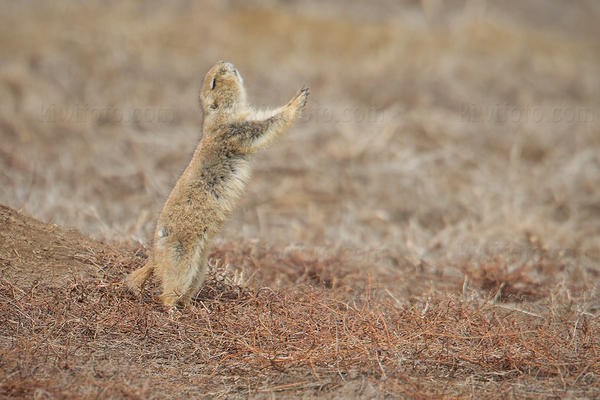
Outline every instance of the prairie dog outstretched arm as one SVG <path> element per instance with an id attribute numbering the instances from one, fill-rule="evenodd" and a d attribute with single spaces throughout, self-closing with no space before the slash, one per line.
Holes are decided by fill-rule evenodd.
<path id="1" fill-rule="evenodd" d="M 250 120 L 239 122 L 235 122 L 227 127 L 229 138 L 238 141 L 239 145 L 244 148 L 246 153 L 253 153 L 265 147 L 269 144 L 278 136 L 287 130 L 293 123 L 300 114 L 300 112 L 306 103 L 309 93 L 309 89 L 305 88 L 298 91 L 292 100 L 282 107 L 270 113 L 270 116 L 262 120 Z"/>

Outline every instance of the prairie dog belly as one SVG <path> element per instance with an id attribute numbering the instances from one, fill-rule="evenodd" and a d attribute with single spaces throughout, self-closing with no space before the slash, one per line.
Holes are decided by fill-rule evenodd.
<path id="1" fill-rule="evenodd" d="M 161 243 L 183 240 L 187 242 L 196 241 L 202 242 L 216 233 L 230 214 L 241 196 L 250 175 L 250 163 L 244 158 L 215 163 L 199 169 L 199 171 L 187 171 L 175 188 L 161 214 L 156 232 L 156 240 Z"/>

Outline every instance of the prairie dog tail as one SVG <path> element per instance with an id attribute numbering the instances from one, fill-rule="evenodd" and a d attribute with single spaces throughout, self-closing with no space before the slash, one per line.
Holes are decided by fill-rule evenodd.
<path id="1" fill-rule="evenodd" d="M 151 275 L 154 269 L 154 266 L 149 260 L 144 266 L 132 272 L 126 277 L 125 282 L 129 290 L 136 294 L 140 293 L 142 286 L 145 282 Z"/>

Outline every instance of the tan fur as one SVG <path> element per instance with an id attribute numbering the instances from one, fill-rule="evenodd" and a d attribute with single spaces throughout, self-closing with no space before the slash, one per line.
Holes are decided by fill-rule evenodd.
<path id="1" fill-rule="evenodd" d="M 220 230 L 239 199 L 250 176 L 249 155 L 268 145 L 273 139 L 287 130 L 298 116 L 305 104 L 309 93 L 308 89 L 301 89 L 286 105 L 275 110 L 258 112 L 248 106 L 241 76 L 231 63 L 219 62 L 209 70 L 205 77 L 200 94 L 200 100 L 204 113 L 203 136 L 195 151 L 192 159 L 170 194 L 159 217 L 154 235 L 153 250 L 148 262 L 141 268 L 133 272 L 127 277 L 126 282 L 130 290 L 139 293 L 144 282 L 153 274 L 161 280 L 162 286 L 161 299 L 164 305 L 171 306 L 177 303 L 186 305 L 204 281 L 207 269 L 207 256 L 211 240 Z"/>

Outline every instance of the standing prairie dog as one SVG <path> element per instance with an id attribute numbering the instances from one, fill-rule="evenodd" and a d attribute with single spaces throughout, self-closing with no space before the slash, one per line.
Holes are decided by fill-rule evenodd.
<path id="1" fill-rule="evenodd" d="M 177 304 L 186 305 L 202 284 L 207 271 L 207 258 L 211 241 L 220 230 L 242 193 L 250 174 L 249 158 L 251 154 L 264 147 L 288 129 L 297 118 L 306 103 L 310 91 L 306 88 L 302 89 L 285 105 L 275 110 L 258 112 L 248 106 L 242 77 L 231 63 L 219 62 L 206 73 L 200 94 L 200 101 L 204 112 L 203 135 L 191 161 L 172 190 L 162 210 L 155 229 L 152 253 L 144 266 L 132 272 L 126 279 L 128 288 L 138 294 L 143 284 L 153 272 L 162 282 L 161 301 L 166 306 Z"/>

